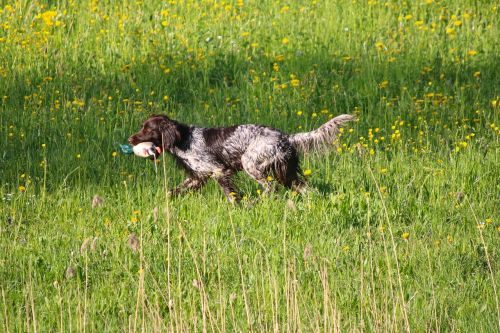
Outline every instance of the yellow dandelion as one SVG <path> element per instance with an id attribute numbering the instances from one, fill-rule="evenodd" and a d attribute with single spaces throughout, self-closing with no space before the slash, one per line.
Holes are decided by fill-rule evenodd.
<path id="1" fill-rule="evenodd" d="M 112 152 L 112 157 L 115 157 L 119 154 L 115 151 Z"/>
<path id="2" fill-rule="evenodd" d="M 300 81 L 297 79 L 292 79 L 294 80 L 290 80 L 292 81 L 290 82 L 293 87 L 298 87 L 300 85 Z"/>
<path id="3" fill-rule="evenodd" d="M 289 43 L 289 39 L 286 37 L 282 39 L 282 44 L 287 45 Z"/>
<path id="4" fill-rule="evenodd" d="M 277 55 L 275 58 L 275 60 L 279 62 L 284 61 L 285 58 L 284 55 Z"/>
<path id="5" fill-rule="evenodd" d="M 310 169 L 305 169 L 303 173 L 304 176 L 310 176 L 312 174 L 312 170 Z"/>
<path id="6" fill-rule="evenodd" d="M 47 11 L 43 13 L 40 16 L 44 22 L 47 26 L 53 26 L 55 22 L 55 17 L 57 16 L 57 12 L 55 11 Z"/>
<path id="7" fill-rule="evenodd" d="M 470 50 L 466 53 L 470 56 L 474 56 L 477 55 L 478 52 L 475 50 Z"/>
<path id="8" fill-rule="evenodd" d="M 22 185 L 21 184 L 18 188 L 19 191 L 21 192 L 25 192 L 26 191 L 26 187 Z"/>
<path id="9" fill-rule="evenodd" d="M 462 26 L 462 21 L 460 20 L 456 20 L 454 23 L 454 25 L 458 27 Z"/>
<path id="10" fill-rule="evenodd" d="M 389 81 L 385 80 L 379 83 L 379 87 L 380 89 L 384 89 L 387 88 L 387 87 L 389 83 Z"/>
<path id="11" fill-rule="evenodd" d="M 402 234 L 402 238 L 405 240 L 408 240 L 410 236 L 410 233 L 409 232 L 405 232 Z"/>

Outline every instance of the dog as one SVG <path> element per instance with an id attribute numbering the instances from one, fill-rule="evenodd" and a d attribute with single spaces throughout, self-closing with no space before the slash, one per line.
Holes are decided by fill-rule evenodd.
<path id="1" fill-rule="evenodd" d="M 171 195 L 178 195 L 190 190 L 198 190 L 211 178 L 215 179 L 222 188 L 229 202 L 239 201 L 239 196 L 232 177 L 239 171 L 244 171 L 261 185 L 265 192 L 270 190 L 270 179 L 274 178 L 285 187 L 299 192 L 303 189 L 305 184 L 299 164 L 299 154 L 332 147 L 340 128 L 346 123 L 355 119 L 352 115 L 343 114 L 332 119 L 313 131 L 294 134 L 287 134 L 270 127 L 252 124 L 248 124 L 217 128 L 205 128 L 182 124 L 164 115 L 153 115 L 146 120 L 139 132 L 131 136 L 128 140 L 130 144 L 136 145 L 142 142 L 151 142 L 157 146 L 157 157 L 164 152 L 169 152 L 187 172 L 188 176 L 178 187 L 171 191 Z"/>

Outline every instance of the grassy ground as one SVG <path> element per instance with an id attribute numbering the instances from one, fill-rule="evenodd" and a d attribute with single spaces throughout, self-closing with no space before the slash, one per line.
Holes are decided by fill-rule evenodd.
<path id="1" fill-rule="evenodd" d="M 494 331 L 500 328 L 499 292 L 500 282 L 499 160 L 500 108 L 499 6 L 493 1 L 229 1 L 96 1 L 0 2 L 0 332 L 203 331 Z M 315 128 L 336 114 L 355 113 L 360 120 L 344 130 L 339 143 L 329 154 L 304 156 L 303 166 L 312 190 L 302 197 L 282 190 L 261 198 L 256 184 L 242 174 L 238 182 L 245 199 L 240 206 L 229 205 L 214 182 L 199 192 L 175 199 L 166 198 L 166 190 L 182 180 L 183 175 L 168 156 L 160 161 L 157 174 L 151 162 L 118 154 L 117 149 L 150 113 L 166 113 L 183 122 L 206 126 L 219 126 L 242 123 L 262 123 L 291 133 Z"/>

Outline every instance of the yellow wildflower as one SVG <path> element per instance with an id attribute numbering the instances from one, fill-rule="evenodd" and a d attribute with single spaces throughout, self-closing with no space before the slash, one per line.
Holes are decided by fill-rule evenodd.
<path id="1" fill-rule="evenodd" d="M 284 55 L 277 55 L 275 58 L 276 61 L 280 62 L 284 60 L 285 59 Z"/>
<path id="2" fill-rule="evenodd" d="M 41 17 L 44 22 L 47 26 L 53 26 L 55 22 L 55 17 L 57 16 L 57 12 L 55 11 L 50 11 L 50 10 L 41 14 Z"/>

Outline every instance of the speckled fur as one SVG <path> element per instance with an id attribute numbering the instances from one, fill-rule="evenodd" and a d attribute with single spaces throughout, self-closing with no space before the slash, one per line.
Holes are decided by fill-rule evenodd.
<path id="1" fill-rule="evenodd" d="M 267 179 L 270 175 L 286 187 L 300 191 L 304 184 L 299 165 L 298 152 L 307 152 L 331 146 L 341 126 L 345 123 L 354 119 L 352 115 L 341 115 L 332 119 L 314 131 L 294 134 L 287 134 L 269 127 L 251 124 L 220 128 L 204 128 L 184 125 L 163 115 L 155 115 L 145 121 L 140 131 L 129 138 L 129 142 L 134 145 L 150 141 L 172 154 L 189 175 L 187 179 L 171 193 L 179 194 L 188 190 L 195 190 L 201 188 L 209 178 L 214 178 L 222 188 L 229 201 L 238 200 L 238 195 L 232 179 L 235 173 L 242 170 L 259 183 L 266 191 L 270 189 L 270 185 Z"/>

